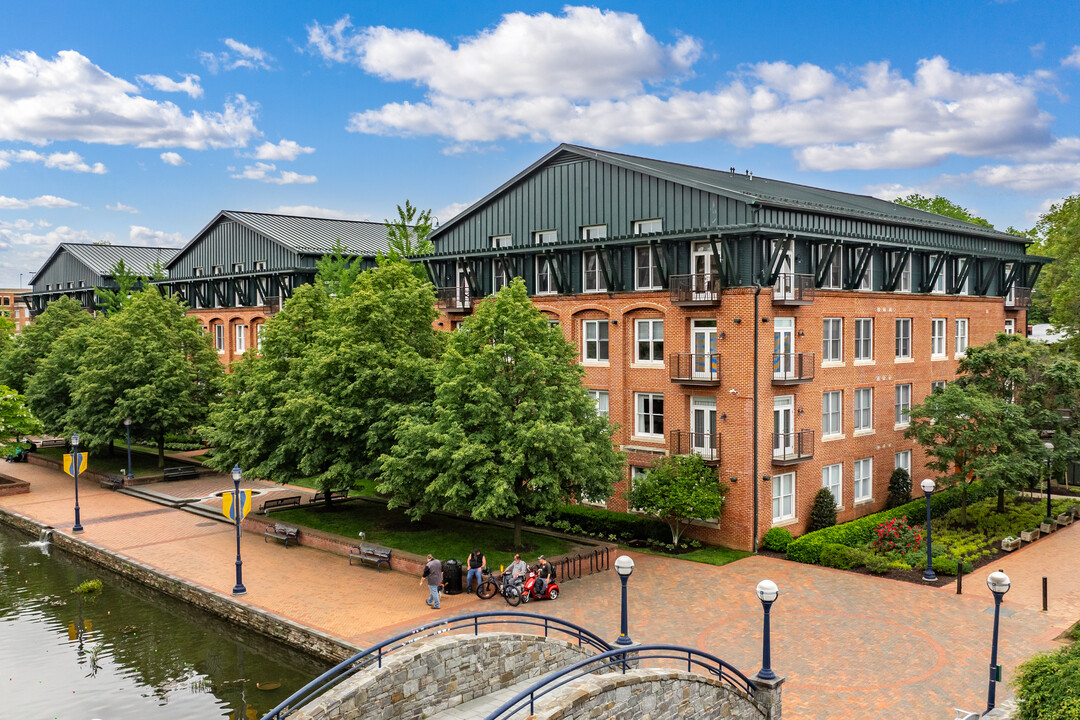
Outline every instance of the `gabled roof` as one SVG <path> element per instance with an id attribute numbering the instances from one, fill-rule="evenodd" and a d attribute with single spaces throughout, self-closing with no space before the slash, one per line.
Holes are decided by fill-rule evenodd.
<path id="1" fill-rule="evenodd" d="M 1014 242 L 1027 243 L 1026 239 L 999 231 L 908 207 L 869 196 L 830 190 L 760 177 L 611 152 L 563 143 L 519 174 L 433 232 L 432 240 L 466 217 L 552 161 L 568 154 L 596 160 L 629 170 L 742 201 L 752 205 L 757 204 L 858 218 L 872 221 L 923 227 L 938 230 L 1009 239 Z"/>
<path id="2" fill-rule="evenodd" d="M 160 262 L 163 266 L 170 261 L 177 252 L 176 248 L 77 243 L 60 243 L 29 281 L 32 286 L 37 277 L 49 266 L 62 250 L 66 251 L 95 273 L 104 277 L 111 276 L 112 269 L 121 259 L 134 273 L 147 273 L 155 263 Z"/>
<path id="3" fill-rule="evenodd" d="M 373 257 L 388 250 L 386 225 L 376 222 L 321 218 L 241 211 L 223 210 L 175 254 L 170 265 L 177 260 L 211 228 L 223 219 L 237 222 L 281 245 L 301 254 L 312 255 L 322 255 L 332 251 L 339 240 L 349 253 L 364 257 Z"/>

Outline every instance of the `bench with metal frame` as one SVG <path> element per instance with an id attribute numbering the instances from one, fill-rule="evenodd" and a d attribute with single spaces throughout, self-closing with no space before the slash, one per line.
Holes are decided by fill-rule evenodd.
<path id="1" fill-rule="evenodd" d="M 337 502 L 343 502 L 349 499 L 348 491 L 335 490 L 330 492 L 330 500 L 332 503 Z M 326 503 L 326 491 L 319 491 L 309 500 L 309 504 Z"/>
<path id="2" fill-rule="evenodd" d="M 264 543 L 271 537 L 278 539 L 283 540 L 287 549 L 290 541 L 294 544 L 298 544 L 299 529 L 278 523 L 276 523 L 272 526 L 267 526 L 264 532 Z"/>
<path id="3" fill-rule="evenodd" d="M 67 448 L 67 440 L 63 438 L 43 438 L 39 440 L 30 442 L 35 449 L 59 447 Z"/>
<path id="4" fill-rule="evenodd" d="M 291 507 L 301 507 L 302 497 L 299 495 L 291 495 L 289 496 L 272 498 L 268 499 L 262 504 L 261 509 L 262 514 L 267 515 L 271 509 L 277 509 Z"/>
<path id="5" fill-rule="evenodd" d="M 358 559 L 362 563 L 367 562 L 376 564 L 377 570 L 381 571 L 381 566 L 384 562 L 390 570 L 392 569 L 390 563 L 391 559 L 392 549 L 387 547 L 370 543 L 362 542 L 360 545 L 350 548 L 349 563 L 351 565 L 354 558 Z"/>
<path id="6" fill-rule="evenodd" d="M 194 466 L 186 465 L 185 466 L 167 467 L 163 468 L 163 476 L 164 480 L 194 479 L 198 477 L 198 471 Z"/>
<path id="7" fill-rule="evenodd" d="M 100 480 L 100 486 L 103 488 L 107 488 L 115 491 L 123 487 L 125 483 L 124 477 L 110 474 Z"/>

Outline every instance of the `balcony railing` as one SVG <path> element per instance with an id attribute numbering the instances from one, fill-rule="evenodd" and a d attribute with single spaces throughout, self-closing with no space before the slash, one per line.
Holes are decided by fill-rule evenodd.
<path id="1" fill-rule="evenodd" d="M 717 433 L 706 433 L 676 430 L 670 432 L 670 454 L 675 455 L 688 455 L 695 454 L 701 457 L 708 463 L 719 463 L 721 459 L 721 435 Z"/>
<path id="2" fill-rule="evenodd" d="M 451 313 L 467 313 L 472 311 L 472 300 L 467 287 L 460 287 L 453 286 L 436 288 L 436 304 L 439 309 Z"/>
<path id="3" fill-rule="evenodd" d="M 669 278 L 670 302 L 674 305 L 686 306 L 699 305 L 719 305 L 721 298 L 721 285 L 719 276 L 714 274 L 695 274 L 691 275 L 674 275 Z"/>
<path id="4" fill-rule="evenodd" d="M 815 360 L 815 353 L 773 353 L 773 385 L 790 385 L 810 382 L 814 380 Z"/>
<path id="5" fill-rule="evenodd" d="M 685 353 L 670 354 L 668 363 L 671 382 L 688 385 L 720 385 L 720 353 L 703 354 Z"/>
<path id="6" fill-rule="evenodd" d="M 1030 307 L 1031 301 L 1031 288 L 1014 286 L 1010 294 L 1006 296 L 1006 306 L 1018 309 L 1025 309 Z"/>
<path id="7" fill-rule="evenodd" d="M 811 459 L 814 453 L 814 430 L 808 429 L 789 433 L 773 433 L 773 465 L 788 465 Z"/>
<path id="8" fill-rule="evenodd" d="M 815 289 L 813 276 L 808 274 L 782 273 L 777 277 L 773 290 L 773 305 L 804 305 L 813 303 Z"/>

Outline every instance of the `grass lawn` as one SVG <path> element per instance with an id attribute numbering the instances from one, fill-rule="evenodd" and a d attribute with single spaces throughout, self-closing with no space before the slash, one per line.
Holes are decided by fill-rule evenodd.
<path id="1" fill-rule="evenodd" d="M 412 522 L 400 510 L 387 510 L 381 503 L 355 501 L 333 507 L 306 507 L 272 513 L 273 519 L 355 539 L 362 530 L 370 542 L 421 555 L 430 553 L 442 560 L 453 558 L 464 562 L 474 547 L 479 547 L 486 556 L 489 568 L 495 569 L 512 561 L 514 552 L 512 546 L 513 530 L 440 515 L 429 515 L 419 522 Z M 554 556 L 568 551 L 572 544 L 562 539 L 526 532 L 523 536 L 525 561 L 530 562 L 539 554 Z"/>
<path id="2" fill-rule="evenodd" d="M 349 492 L 349 496 L 362 496 L 377 497 L 381 495 L 375 490 L 376 484 L 374 481 L 365 479 L 356 481 L 353 487 Z M 295 485 L 315 490 L 319 490 L 319 486 L 317 482 L 314 478 L 293 479 L 289 484 Z"/>
<path id="3" fill-rule="evenodd" d="M 124 451 L 117 450 L 114 456 L 90 454 L 88 458 L 88 469 L 95 472 L 121 474 L 126 473 L 126 447 Z M 132 472 L 135 477 L 141 477 L 160 474 L 157 455 L 140 452 L 133 446 L 132 453 Z M 39 454 L 62 462 L 62 458 L 65 453 L 64 448 L 58 447 L 38 449 Z M 177 461 L 166 458 L 166 466 L 175 466 Z"/>
<path id="4" fill-rule="evenodd" d="M 719 566 L 750 556 L 750 552 L 735 550 L 721 546 L 706 546 L 683 554 L 675 555 L 646 548 L 627 548 L 627 546 L 620 546 L 631 550 L 635 552 L 662 556 Z"/>
<path id="5" fill-rule="evenodd" d="M 132 443 L 133 463 L 134 465 L 134 453 L 139 452 L 152 455 L 156 458 L 158 451 L 156 446 L 148 446 L 136 443 Z M 114 443 L 118 457 L 123 457 L 126 464 L 126 441 L 116 440 Z M 200 455 L 189 457 L 188 461 L 194 464 L 202 464 L 201 457 L 206 451 L 200 454 Z M 166 456 L 170 453 L 187 452 L 185 451 L 174 451 L 166 448 Z M 166 465 L 170 465 L 173 461 L 166 457 Z"/>

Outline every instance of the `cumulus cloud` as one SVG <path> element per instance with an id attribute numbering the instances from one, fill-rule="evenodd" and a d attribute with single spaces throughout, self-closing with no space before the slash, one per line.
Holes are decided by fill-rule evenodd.
<path id="1" fill-rule="evenodd" d="M 185 166 L 189 164 L 181 155 L 175 152 L 170 151 L 161 153 L 160 156 L 161 160 L 166 164 L 173 166 Z"/>
<path id="2" fill-rule="evenodd" d="M 273 163 L 257 162 L 253 165 L 247 166 L 239 173 L 230 176 L 235 179 L 247 179 L 282 185 L 293 184 L 309 184 L 317 182 L 317 177 L 313 175 L 304 175 L 290 171 L 282 171 L 278 172 L 276 167 Z"/>
<path id="3" fill-rule="evenodd" d="M 910 186 L 897 183 L 880 183 L 882 184 L 868 185 L 863 188 L 864 193 L 873 197 L 891 202 L 899 198 L 906 197 L 912 194 L 918 194 L 930 197 L 938 194 L 932 183 Z"/>
<path id="4" fill-rule="evenodd" d="M 85 230 L 76 230 L 66 226 L 60 226 L 44 232 L 34 232 L 35 225 L 28 226 L 24 224 L 18 227 L 0 223 L 0 249 L 27 248 L 33 248 L 37 251 L 30 257 L 37 256 L 42 260 L 49 255 L 58 243 L 65 242 L 90 243 L 103 239 Z M 24 267 L 33 267 L 32 262 L 28 262 Z"/>
<path id="5" fill-rule="evenodd" d="M 192 74 L 182 74 L 183 81 L 176 81 L 164 75 L 140 75 L 136 78 L 142 83 L 162 92 L 183 92 L 194 98 L 200 98 L 205 93 L 199 83 L 200 76 Z"/>
<path id="6" fill-rule="evenodd" d="M 277 144 L 266 142 L 259 146 L 255 150 L 254 157 L 259 160 L 282 161 L 292 161 L 302 154 L 309 154 L 314 152 L 316 148 L 300 146 L 297 142 L 283 139 Z"/>
<path id="7" fill-rule="evenodd" d="M 1073 47 L 1071 54 L 1061 60 L 1061 64 L 1064 66 L 1071 66 L 1080 69 L 1080 45 Z"/>
<path id="8" fill-rule="evenodd" d="M 158 247 L 166 247 L 179 246 L 183 244 L 184 238 L 180 232 L 170 233 L 151 229 L 145 226 L 131 225 L 129 228 L 129 235 L 128 244 L 135 245 Z"/>
<path id="9" fill-rule="evenodd" d="M 0 56 L 0 140 L 29 142 L 41 145 L 52 141 L 73 140 L 92 143 L 146 147 L 183 147 L 196 150 L 210 148 L 243 147 L 259 132 L 254 124 L 257 108 L 240 94 L 228 100 L 222 112 L 185 113 L 173 102 L 158 102 L 139 96 L 136 86 L 105 71 L 77 51 L 62 51 L 53 59 L 42 58 L 32 51 Z"/>
<path id="10" fill-rule="evenodd" d="M 461 202 L 451 203 L 439 209 L 433 213 L 433 220 L 437 217 L 439 225 L 444 224 L 474 204 L 476 200 L 468 202 Z"/>
<path id="11" fill-rule="evenodd" d="M 133 214 L 138 214 L 139 212 L 136 208 L 118 202 L 113 205 L 107 205 L 105 206 L 107 210 L 121 212 L 127 212 Z"/>
<path id="12" fill-rule="evenodd" d="M 1032 193 L 1069 188 L 1075 189 L 1080 186 L 1080 161 L 1066 162 L 1027 163 L 986 165 L 960 177 L 983 186 L 1002 188 L 1023 193 Z"/>
<path id="13" fill-rule="evenodd" d="M 366 213 L 358 213 L 309 205 L 294 205 L 292 206 L 283 206 L 263 211 L 268 213 L 309 217 L 366 221 L 373 221 L 373 215 Z"/>
<path id="14" fill-rule="evenodd" d="M 62 208 L 81 207 L 79 204 L 61 197 L 50 195 L 43 195 L 32 198 L 22 199 L 4 196 L 0 196 L 0 209 L 25 209 L 31 207 L 40 207 L 57 209 Z"/>
<path id="15" fill-rule="evenodd" d="M 227 71 L 240 68 L 257 69 L 269 69 L 273 58 L 270 54 L 260 48 L 247 45 L 232 38 L 227 38 L 222 41 L 228 49 L 217 53 L 203 51 L 199 53 L 200 62 L 213 74 L 223 70 Z"/>
<path id="16" fill-rule="evenodd" d="M 8 151 L 0 149 L 0 169 L 7 167 L 13 162 L 20 162 L 41 163 L 44 167 L 73 172 L 99 174 L 104 174 L 108 171 L 105 166 L 99 162 L 88 164 L 79 154 L 72 151 L 64 153 L 56 152 L 47 155 L 30 150 Z"/>

